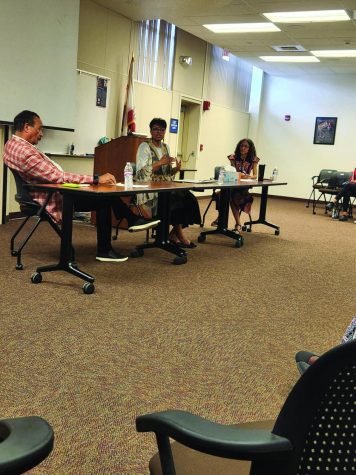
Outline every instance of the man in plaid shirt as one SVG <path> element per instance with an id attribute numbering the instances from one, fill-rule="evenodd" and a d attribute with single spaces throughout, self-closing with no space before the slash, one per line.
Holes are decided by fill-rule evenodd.
<path id="1" fill-rule="evenodd" d="M 69 183 L 106 184 L 113 185 L 117 183 L 115 177 L 109 173 L 94 177 L 90 175 L 83 175 L 64 172 L 60 166 L 38 150 L 35 146 L 41 139 L 43 135 L 42 121 L 36 112 L 24 110 L 14 118 L 14 134 L 4 147 L 4 163 L 10 168 L 17 171 L 24 181 L 28 183 Z M 97 198 L 89 196 L 76 196 L 74 202 L 75 211 L 96 211 L 97 239 L 97 252 L 96 259 L 100 261 L 110 261 L 115 262 L 126 261 L 127 257 L 120 255 L 111 248 L 111 234 L 112 230 L 111 219 L 111 208 L 118 219 L 126 218 L 129 226 L 129 231 L 136 231 L 153 228 L 159 224 L 160 220 L 150 221 L 136 215 L 119 199 L 113 197 Z M 56 223 L 61 223 L 62 215 L 62 194 L 54 193 L 46 206 L 46 210 Z M 31 191 L 32 199 L 42 205 L 46 201 L 47 192 Z"/>

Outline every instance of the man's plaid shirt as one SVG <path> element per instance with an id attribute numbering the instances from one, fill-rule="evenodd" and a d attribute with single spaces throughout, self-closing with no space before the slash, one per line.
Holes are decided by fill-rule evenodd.
<path id="1" fill-rule="evenodd" d="M 89 175 L 82 175 L 64 172 L 61 167 L 27 141 L 15 135 L 6 143 L 4 150 L 4 163 L 10 168 L 16 170 L 26 183 L 93 183 L 93 176 Z M 60 193 L 54 193 L 48 203 L 46 207 L 47 212 L 51 215 L 55 222 L 60 223 L 62 218 L 62 197 Z M 46 201 L 47 192 L 31 191 L 32 198 L 41 205 Z"/>

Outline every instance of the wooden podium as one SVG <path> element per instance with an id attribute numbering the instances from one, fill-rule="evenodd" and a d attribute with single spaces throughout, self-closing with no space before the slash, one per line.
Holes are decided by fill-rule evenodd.
<path id="1" fill-rule="evenodd" d="M 118 182 L 124 182 L 124 169 L 127 162 L 136 163 L 136 155 L 139 145 L 147 139 L 147 137 L 143 135 L 129 135 L 127 136 L 122 136 L 112 140 L 95 148 L 94 165 L 94 174 L 102 174 L 109 173 L 113 174 Z M 120 224 L 120 228 L 126 229 L 127 225 L 126 220 L 123 220 Z M 112 225 L 117 226 L 117 220 L 112 213 Z M 129 202 L 131 198 L 127 197 L 128 198 L 122 198 L 123 201 Z M 96 222 L 95 219 L 92 212 L 92 221 Z"/>
<path id="2" fill-rule="evenodd" d="M 140 135 L 129 135 L 127 136 L 122 136 L 112 140 L 95 148 L 94 167 L 94 174 L 103 174 L 108 172 L 114 175 L 118 182 L 123 182 L 124 178 L 124 168 L 127 162 L 131 162 L 136 163 L 136 155 L 139 145 L 147 139 L 146 136 Z"/>

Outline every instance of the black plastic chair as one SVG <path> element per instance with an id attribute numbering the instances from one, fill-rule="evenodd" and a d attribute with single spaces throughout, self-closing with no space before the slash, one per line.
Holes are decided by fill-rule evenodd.
<path id="1" fill-rule="evenodd" d="M 201 223 L 200 222 L 200 227 L 202 227 L 204 226 L 206 214 L 207 214 L 210 208 L 211 204 L 217 200 L 217 193 L 215 189 L 214 189 L 211 196 L 210 200 L 204 212 Z M 220 170 L 222 167 L 223 166 L 215 166 L 214 171 L 214 180 L 218 180 L 219 176 Z"/>
<path id="2" fill-rule="evenodd" d="M 287 398 L 271 430 L 256 429 L 256 424 L 246 424 L 236 427 L 221 425 L 183 411 L 168 411 L 140 416 L 135 420 L 138 432 L 154 432 L 156 436 L 159 452 L 150 462 L 150 475 L 206 475 L 210 474 L 243 475 L 313 475 L 331 473 L 354 473 L 355 467 L 356 433 L 356 418 L 355 414 L 356 396 L 355 386 L 356 376 L 356 339 L 329 351 L 319 358 L 299 379 Z M 170 444 L 169 437 L 178 442 Z M 252 461 L 251 465 L 245 461 Z"/>
<path id="3" fill-rule="evenodd" d="M 0 420 L 0 471 L 1 475 L 17 475 L 26 472 L 41 463 L 51 452 L 53 448 L 54 438 L 54 434 L 51 426 L 42 418 L 34 416 L 22 417 L 11 419 Z"/>
<path id="4" fill-rule="evenodd" d="M 23 186 L 26 182 L 21 177 L 17 171 L 10 168 L 15 180 L 16 188 L 15 200 L 19 203 L 21 212 L 25 217 L 11 239 L 10 247 L 12 256 L 17 257 L 16 270 L 22 270 L 24 266 L 23 266 L 21 258 L 22 251 L 29 240 L 41 222 L 45 221 L 49 223 L 53 230 L 57 233 L 60 238 L 61 234 L 61 231 L 59 227 L 52 219 L 50 215 L 46 212 L 45 208 L 52 194 L 53 193 L 49 193 L 45 202 L 42 206 L 33 200 L 28 191 L 27 187 Z M 16 246 L 16 238 L 30 219 L 33 218 L 34 223 L 25 237 Z"/>
<path id="5" fill-rule="evenodd" d="M 327 204 L 325 195 L 326 191 L 329 187 L 329 180 L 333 177 L 337 170 L 331 169 L 322 169 L 318 175 L 312 176 L 312 190 L 307 203 L 306 207 L 309 208 L 311 200 L 312 204 L 313 214 L 316 214 L 315 210 L 316 206 L 320 201 L 320 198 L 323 197 L 325 202 L 323 202 L 324 206 Z M 315 194 L 319 193 L 318 198 Z"/>

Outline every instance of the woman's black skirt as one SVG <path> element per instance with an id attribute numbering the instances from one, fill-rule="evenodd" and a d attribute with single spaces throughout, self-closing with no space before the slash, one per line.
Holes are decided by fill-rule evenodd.
<path id="1" fill-rule="evenodd" d="M 184 227 L 193 224 L 200 224 L 201 220 L 200 211 L 198 202 L 196 198 L 190 191 L 186 190 L 176 190 L 171 193 L 171 198 L 170 207 L 171 213 L 170 220 L 170 224 L 174 225 L 176 224 L 180 224 Z"/>

